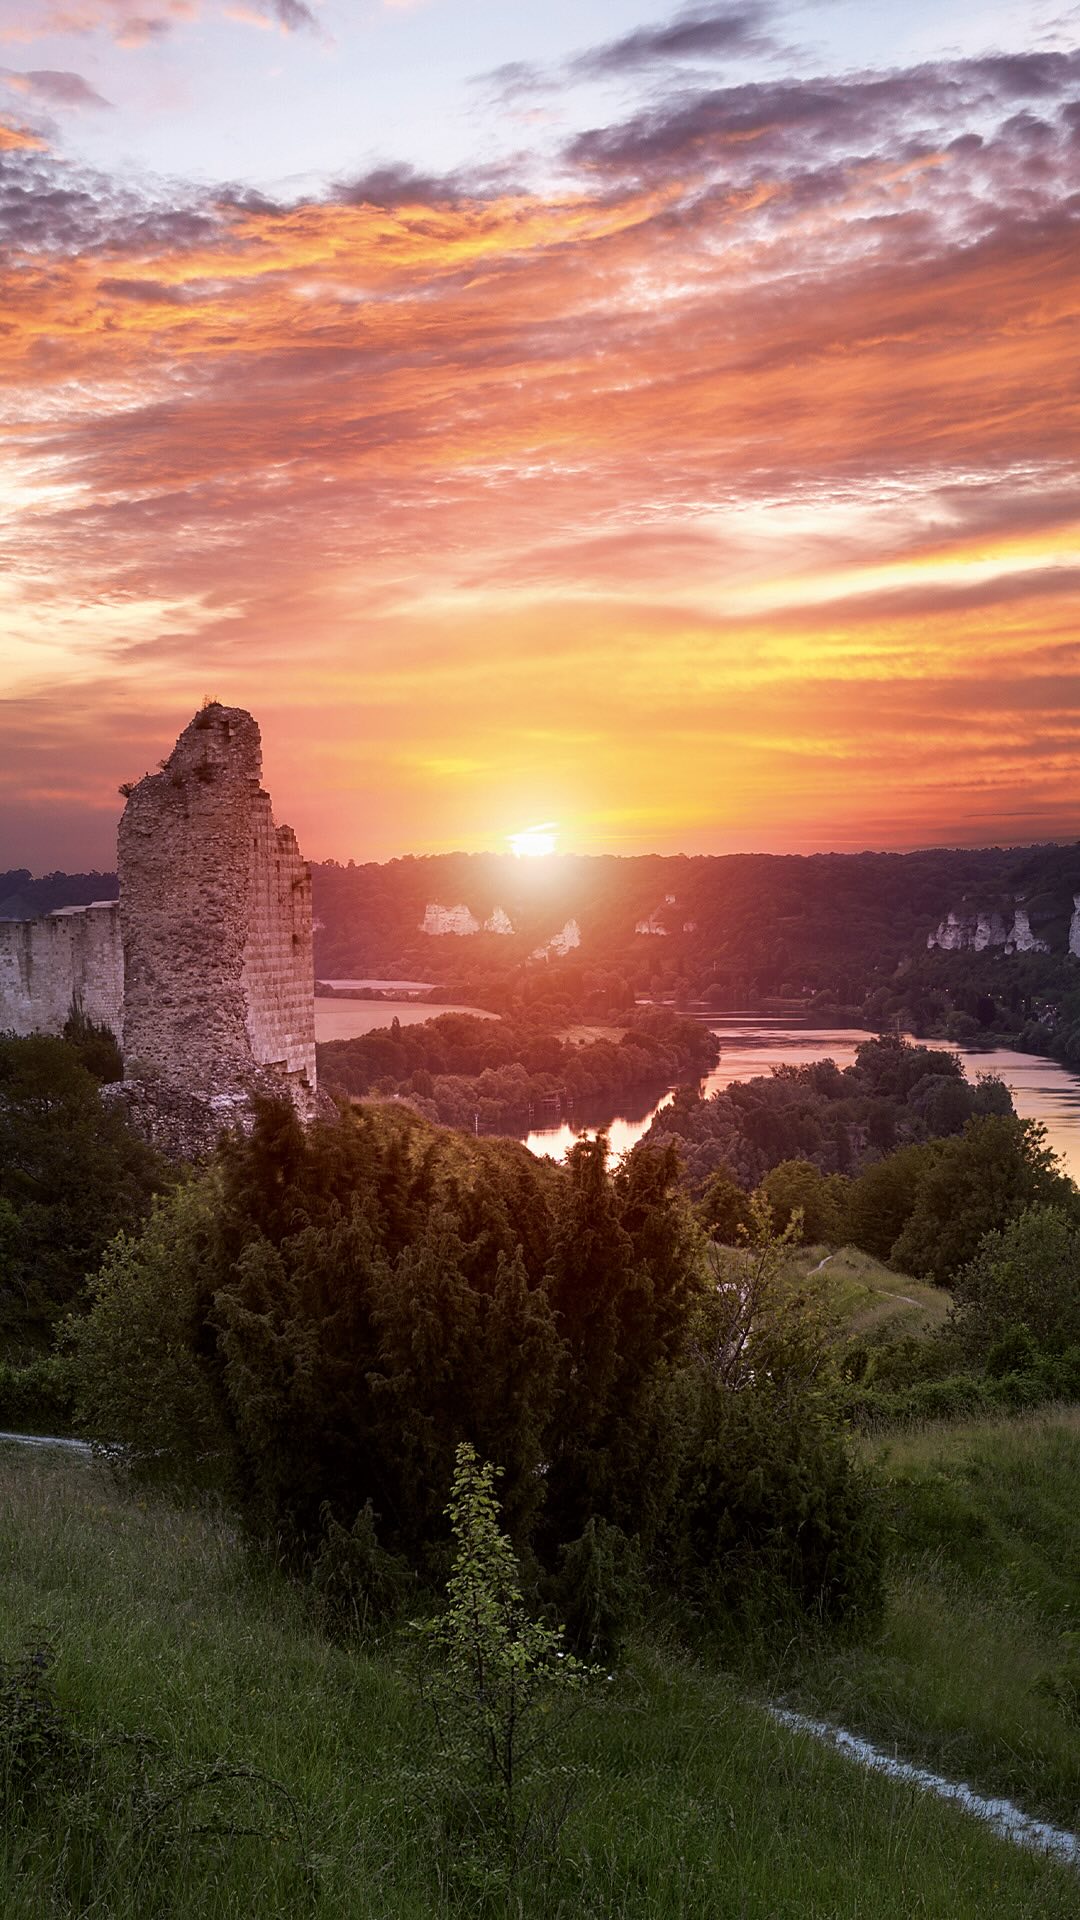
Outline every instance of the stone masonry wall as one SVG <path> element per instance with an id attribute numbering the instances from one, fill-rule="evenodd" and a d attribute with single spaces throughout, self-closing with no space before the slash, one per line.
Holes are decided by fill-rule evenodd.
<path id="1" fill-rule="evenodd" d="M 315 1058 L 310 876 L 291 829 L 274 827 L 269 796 L 261 788 L 261 741 L 258 726 L 248 712 L 215 704 L 203 709 L 183 732 L 161 773 L 144 778 L 130 790 L 119 830 L 118 859 L 125 981 L 123 1047 L 126 1076 L 201 1096 L 247 1093 L 257 1086 L 281 1083 L 306 1119 L 315 1109 Z"/>
<path id="2" fill-rule="evenodd" d="M 123 967 L 118 902 L 109 900 L 84 907 L 64 908 L 31 920 L 0 922 L 0 1030 L 23 1036 L 33 1033 L 60 1034 L 76 1000 L 88 1018 L 111 1029 L 119 1040 L 122 1031 Z"/>

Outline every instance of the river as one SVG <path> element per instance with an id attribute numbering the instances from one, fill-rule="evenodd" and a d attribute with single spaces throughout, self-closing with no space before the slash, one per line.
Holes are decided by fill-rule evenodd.
<path id="1" fill-rule="evenodd" d="M 875 1035 L 858 1029 L 802 1028 L 777 1017 L 738 1014 L 714 1016 L 709 1022 L 722 1052 L 719 1064 L 701 1084 L 707 1096 L 734 1082 L 768 1074 L 773 1066 L 807 1064 L 831 1057 L 841 1069 L 853 1063 L 857 1046 Z M 958 1053 L 970 1080 L 983 1073 L 999 1076 L 1010 1089 L 1018 1115 L 1040 1121 L 1046 1127 L 1048 1140 L 1070 1176 L 1080 1184 L 1080 1077 L 1053 1061 L 1003 1048 L 982 1051 L 932 1039 L 924 1044 Z M 592 1110 L 581 1115 L 582 1124 L 534 1129 L 524 1139 L 531 1151 L 561 1160 L 576 1139 L 607 1127 L 615 1156 L 625 1152 L 643 1136 L 655 1114 L 672 1100 L 674 1090 L 668 1090 L 643 1112 L 627 1100 L 605 1115 Z"/>
<path id="2" fill-rule="evenodd" d="M 854 1028 L 803 1028 L 780 1016 L 735 1013 L 715 1015 L 708 1021 L 721 1049 L 721 1061 L 702 1084 L 708 1095 L 734 1082 L 768 1074 L 773 1066 L 808 1063 L 831 1057 L 841 1068 L 852 1064 L 857 1046 L 874 1035 Z M 1049 1142 L 1072 1178 L 1080 1184 L 1080 1078 L 1052 1060 L 1003 1048 L 982 1051 L 932 1039 L 925 1044 L 959 1053 L 969 1079 L 981 1073 L 999 1075 L 1010 1089 L 1018 1115 L 1044 1123 Z M 673 1088 L 660 1093 L 625 1094 L 615 1105 L 584 1104 L 575 1115 L 575 1123 L 535 1129 L 522 1136 L 532 1152 L 561 1160 L 576 1139 L 607 1130 L 615 1157 L 629 1150 L 646 1132 L 656 1112 L 672 1100 Z M 390 1024 L 395 1015 L 403 1025 L 430 1019 L 446 1011 L 495 1018 L 469 1006 L 440 1006 L 412 999 L 315 998 L 316 1030 L 318 1040 L 342 1039 Z M 397 985 L 401 990 L 422 983 L 378 982 L 379 986 Z"/>

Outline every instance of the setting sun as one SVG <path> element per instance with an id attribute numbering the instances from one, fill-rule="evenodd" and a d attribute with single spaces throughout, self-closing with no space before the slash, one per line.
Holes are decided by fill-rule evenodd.
<path id="1" fill-rule="evenodd" d="M 556 851 L 557 833 L 557 823 L 548 822 L 504 836 L 515 857 L 538 857 L 552 854 Z"/>

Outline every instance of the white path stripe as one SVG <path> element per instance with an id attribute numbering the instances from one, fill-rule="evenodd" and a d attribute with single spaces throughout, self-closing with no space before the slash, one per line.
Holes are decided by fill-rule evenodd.
<path id="1" fill-rule="evenodd" d="M 7 1442 L 31 1447 L 46 1448 L 58 1448 L 76 1452 L 81 1455 L 89 1456 L 93 1451 L 88 1442 L 72 1438 L 56 1436 L 43 1436 L 4 1431 L 0 1431 L 0 1443 Z"/>
<path id="2" fill-rule="evenodd" d="M 774 1719 L 790 1729 L 802 1732 L 822 1741 L 867 1768 L 934 1794 L 940 1799 L 952 1801 L 1014 1843 L 1072 1865 L 1080 1866 L 1080 1836 L 1030 1817 L 1009 1800 L 978 1795 L 965 1783 L 951 1782 L 929 1770 L 898 1759 L 848 1731 L 788 1709 L 770 1706 L 767 1710 Z"/>

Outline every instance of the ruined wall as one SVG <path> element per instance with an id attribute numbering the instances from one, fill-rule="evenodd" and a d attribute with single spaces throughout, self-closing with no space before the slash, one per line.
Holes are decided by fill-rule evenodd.
<path id="1" fill-rule="evenodd" d="M 183 732 L 162 771 L 131 788 L 118 834 L 118 858 L 124 965 L 123 1047 L 126 1076 L 204 1098 L 245 1093 L 258 1085 L 282 1084 L 306 1118 L 315 1110 L 315 1050 L 310 876 L 291 829 L 274 827 L 269 796 L 261 787 L 261 739 L 256 721 L 243 710 L 214 704 L 201 711 Z"/>
<path id="2" fill-rule="evenodd" d="M 83 907 L 63 908 L 34 919 L 0 922 L 0 1030 L 23 1036 L 33 1033 L 60 1034 L 76 1000 L 88 1018 L 111 1029 L 119 1040 L 122 1028 L 123 968 L 118 902 L 108 900 Z"/>

